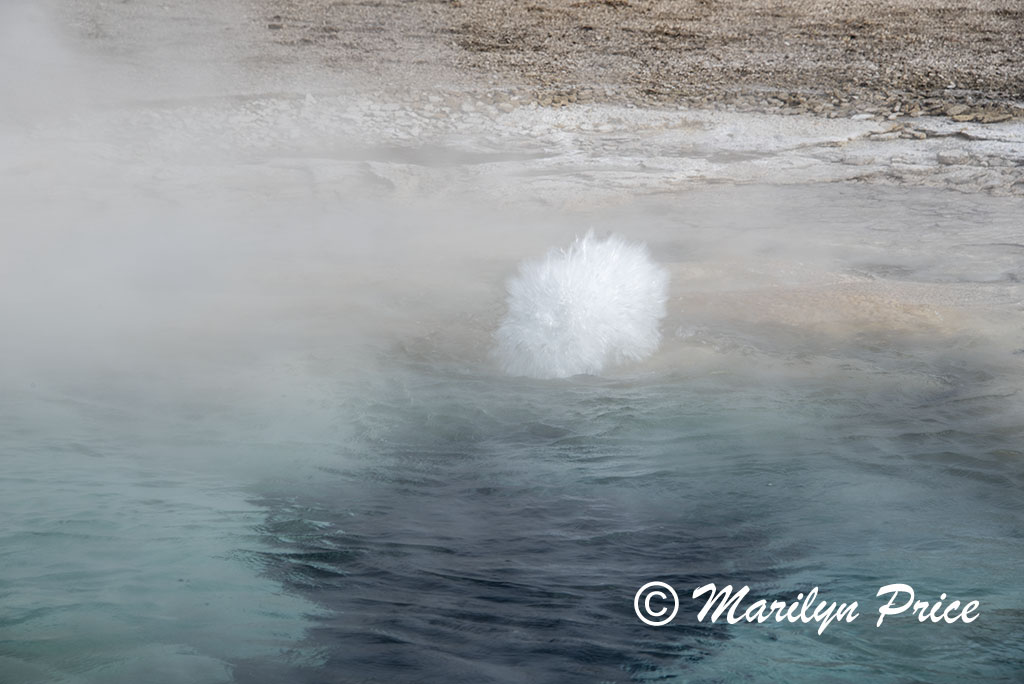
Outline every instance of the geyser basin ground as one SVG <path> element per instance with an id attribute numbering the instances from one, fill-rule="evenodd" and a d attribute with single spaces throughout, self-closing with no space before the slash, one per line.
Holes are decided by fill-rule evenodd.
<path id="1" fill-rule="evenodd" d="M 345 88 L 297 92 L 233 83 L 236 97 L 209 97 L 202 82 L 90 101 L 38 98 L 0 125 L 0 359 L 0 446 L 6 475 L 0 482 L 0 682 L 389 682 L 800 681 L 1015 681 L 1024 665 L 1020 486 L 1024 480 L 1022 254 L 1018 123 L 985 127 L 932 119 L 907 124 L 936 134 L 885 141 L 887 123 L 636 109 L 595 104 L 556 111 L 525 106 L 507 112 L 458 91 L 421 92 L 396 101 Z M 643 242 L 672 279 L 657 354 L 599 375 L 549 381 L 507 377 L 487 353 L 503 313 L 504 283 L 521 262 L 592 228 Z M 789 600 L 808 588 L 869 607 L 879 586 L 906 581 L 927 599 L 947 594 L 981 601 L 981 617 L 969 625 L 931 625 L 893 618 L 881 629 L 868 616 L 817 635 L 815 625 L 700 623 L 689 600 L 672 626 L 652 630 L 632 612 L 635 589 L 657 578 L 685 592 L 707 582 L 749 584 L 753 594 Z M 949 192 L 964 178 L 994 194 Z"/>

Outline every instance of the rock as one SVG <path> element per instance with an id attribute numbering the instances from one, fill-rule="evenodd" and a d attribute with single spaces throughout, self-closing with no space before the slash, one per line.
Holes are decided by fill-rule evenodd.
<path id="1" fill-rule="evenodd" d="M 954 118 L 957 116 L 962 115 L 969 111 L 970 107 L 964 104 L 958 104 L 947 107 L 945 110 L 946 115 Z"/>
<path id="2" fill-rule="evenodd" d="M 1004 112 L 985 112 L 978 120 L 982 123 L 996 123 L 1008 120 L 1012 118 L 1011 114 Z"/>
<path id="3" fill-rule="evenodd" d="M 936 159 L 939 164 L 946 165 L 964 165 L 970 161 L 969 157 L 960 153 L 940 152 L 936 155 Z"/>
<path id="4" fill-rule="evenodd" d="M 953 115 L 951 117 L 953 121 L 960 122 L 969 122 L 974 121 L 977 117 L 977 115 L 973 113 L 965 113 L 961 114 Z"/>

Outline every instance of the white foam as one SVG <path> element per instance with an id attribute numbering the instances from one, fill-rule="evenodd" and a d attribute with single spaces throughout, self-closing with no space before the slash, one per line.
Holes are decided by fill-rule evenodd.
<path id="1" fill-rule="evenodd" d="M 508 311 L 496 334 L 495 355 L 508 374 L 541 378 L 561 378 L 579 374 L 600 374 L 608 365 L 644 359 L 656 351 L 660 343 L 659 323 L 664 316 L 669 276 L 666 270 L 652 262 L 645 245 L 629 242 L 615 235 L 600 240 L 590 231 L 566 249 L 550 251 L 543 259 L 526 261 L 520 266 L 518 274 L 507 282 Z"/>

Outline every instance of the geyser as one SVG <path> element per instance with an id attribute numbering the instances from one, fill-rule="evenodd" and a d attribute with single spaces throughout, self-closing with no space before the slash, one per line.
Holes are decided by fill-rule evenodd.
<path id="1" fill-rule="evenodd" d="M 615 235 L 599 240 L 591 231 L 565 249 L 550 251 L 543 259 L 525 261 L 507 284 L 507 313 L 496 334 L 496 357 L 508 374 L 541 378 L 561 378 L 579 374 L 599 374 L 609 365 L 648 357 L 658 348 L 660 341 L 659 323 L 664 316 L 669 277 L 667 271 L 651 261 L 646 245 L 629 242 Z"/>

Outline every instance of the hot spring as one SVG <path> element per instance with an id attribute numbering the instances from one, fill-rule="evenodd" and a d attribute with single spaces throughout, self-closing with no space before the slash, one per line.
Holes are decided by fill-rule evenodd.
<path id="1" fill-rule="evenodd" d="M 305 214 L 301 202 L 226 202 L 217 210 L 161 213 L 145 199 L 130 210 L 56 212 L 46 230 L 65 232 L 59 245 L 16 230 L 18 251 L 6 248 L 3 427 L 4 600 L 3 681 L 312 682 L 355 676 L 396 681 L 627 681 L 680 676 L 687 681 L 731 681 L 754 662 L 779 680 L 903 680 L 905 671 L 1010 681 L 1019 664 L 1020 605 L 1021 357 L 1018 261 L 1002 258 L 1021 209 L 1018 202 L 902 190 L 799 187 L 723 187 L 685 193 L 676 201 L 579 214 L 533 215 L 530 231 L 502 221 L 463 234 L 466 217 L 360 210 Z M 508 376 L 488 351 L 505 312 L 503 282 L 550 243 L 564 245 L 586 225 L 629 232 L 672 276 L 659 351 L 600 373 L 553 380 Z M 876 630 L 870 618 L 817 635 L 813 626 L 700 624 L 685 592 L 707 582 L 746 584 L 759 593 L 788 598 L 815 585 L 833 597 L 870 605 L 878 586 L 896 582 L 981 600 L 982 617 L 967 627 L 899 622 Z M 632 592 L 656 578 L 684 591 L 681 615 L 671 627 L 649 629 L 633 616 Z M 402 230 L 414 235 L 407 246 L 392 240 Z"/>
<path id="2" fill-rule="evenodd" d="M 1024 505 L 1024 304 L 1023 200 L 881 184 L 780 182 L 767 171 L 757 183 L 673 183 L 701 150 L 692 146 L 673 169 L 640 169 L 626 139 L 653 135 L 639 113 L 611 133 L 571 133 L 561 118 L 537 135 L 439 133 L 428 146 L 403 136 L 418 119 L 346 92 L 306 96 L 258 93 L 219 98 L 126 99 L 0 120 L 0 388 L 0 517 L 0 683 L 449 682 L 1016 681 L 1024 667 Z M 711 582 L 786 601 L 815 587 L 830 600 L 860 602 L 860 620 L 829 625 L 699 622 L 692 589 Z M 617 259 L 581 263 L 585 311 L 565 330 L 553 290 L 509 285 L 549 263 L 559 283 L 577 268 L 560 261 L 590 229 L 639 250 L 623 272 Z M 876 590 L 901 581 L 931 601 L 940 595 L 980 602 L 980 617 L 970 624 L 933 624 L 896 616 L 875 628 Z M 636 589 L 655 579 L 675 586 L 683 600 L 671 626 L 649 628 L 633 612 Z M 790 156 L 766 143 L 757 158 L 700 157 L 707 168 L 789 168 Z M 517 346 L 541 319 L 553 323 L 557 364 Z"/>

